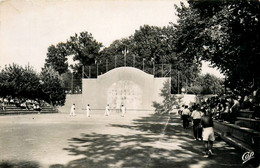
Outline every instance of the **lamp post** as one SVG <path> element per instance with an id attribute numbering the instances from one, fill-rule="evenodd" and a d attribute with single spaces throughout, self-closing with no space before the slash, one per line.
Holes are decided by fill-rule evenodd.
<path id="1" fill-rule="evenodd" d="M 108 60 L 106 58 L 106 73 L 108 70 Z"/>
<path id="2" fill-rule="evenodd" d="M 143 58 L 143 72 L 144 70 L 144 64 L 145 58 Z"/>
<path id="3" fill-rule="evenodd" d="M 179 75 L 179 71 L 178 69 L 177 76 L 178 74 L 177 79 L 177 83 L 178 93 L 179 95 L 179 77 L 180 79 Z"/>
<path id="4" fill-rule="evenodd" d="M 133 67 L 135 67 L 135 53 L 133 56 Z"/>
<path id="5" fill-rule="evenodd" d="M 117 56 L 115 54 L 115 69 L 116 67 Z"/>
<path id="6" fill-rule="evenodd" d="M 155 77 L 155 58 L 151 58 L 151 60 L 153 63 L 153 74 Z"/>
<path id="7" fill-rule="evenodd" d="M 72 66 L 74 65 L 70 65 L 69 68 L 69 69 L 71 73 L 71 94 L 73 94 L 73 70 Z"/>
<path id="8" fill-rule="evenodd" d="M 73 69 L 72 72 L 72 80 L 71 85 L 72 95 L 74 93 L 73 88 Z"/>
<path id="9" fill-rule="evenodd" d="M 126 54 L 129 52 L 126 47 L 125 48 L 122 52 L 122 53 L 124 56 L 124 66 L 126 66 Z"/>

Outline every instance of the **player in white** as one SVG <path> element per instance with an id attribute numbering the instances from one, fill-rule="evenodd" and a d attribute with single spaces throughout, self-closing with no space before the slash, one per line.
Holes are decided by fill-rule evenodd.
<path id="1" fill-rule="evenodd" d="M 90 117 L 90 105 L 88 104 L 86 108 L 86 113 L 87 117 Z"/>
<path id="2" fill-rule="evenodd" d="M 109 116 L 109 110 L 110 112 L 109 104 L 107 104 L 105 111 L 105 116 Z"/>
<path id="3" fill-rule="evenodd" d="M 74 103 L 71 107 L 70 114 L 70 116 L 75 116 L 75 105 Z"/>
<path id="4" fill-rule="evenodd" d="M 125 113 L 125 106 L 123 104 L 121 107 L 121 116 L 124 117 Z"/>

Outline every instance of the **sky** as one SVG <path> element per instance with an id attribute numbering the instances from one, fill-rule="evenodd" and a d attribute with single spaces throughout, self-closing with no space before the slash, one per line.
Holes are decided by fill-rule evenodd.
<path id="1" fill-rule="evenodd" d="M 39 72 L 44 64 L 48 47 L 53 44 L 66 41 L 69 37 L 81 32 L 86 31 L 92 34 L 95 39 L 107 47 L 115 40 L 133 35 L 135 31 L 145 24 L 156 26 L 166 26 L 171 22 L 176 22 L 177 18 L 175 14 L 174 4 L 180 4 L 180 0 L 93 0 L 0 0 L 0 68 L 3 68 L 5 65 L 15 63 L 23 66 L 28 64 L 33 67 Z M 203 72 L 211 72 L 217 76 L 221 76 L 216 70 L 208 69 L 207 64 L 203 64 Z"/>

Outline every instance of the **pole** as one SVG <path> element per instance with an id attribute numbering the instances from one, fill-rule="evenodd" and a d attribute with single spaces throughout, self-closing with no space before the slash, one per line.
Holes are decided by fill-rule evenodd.
<path id="1" fill-rule="evenodd" d="M 145 59 L 143 57 L 143 72 L 144 70 L 144 61 Z"/>
<path id="2" fill-rule="evenodd" d="M 179 70 L 177 74 L 178 76 L 177 83 L 178 95 L 179 93 Z"/>
<path id="3" fill-rule="evenodd" d="M 89 78 L 91 78 L 91 66 L 89 66 Z"/>
<path id="4" fill-rule="evenodd" d="M 98 72 L 99 74 L 98 67 L 98 61 L 97 64 L 97 78 L 98 76 Z"/>
<path id="5" fill-rule="evenodd" d="M 82 80 L 84 77 L 84 65 L 82 65 Z"/>
<path id="6" fill-rule="evenodd" d="M 153 74 L 155 77 L 155 59 L 153 59 Z"/>
<path id="7" fill-rule="evenodd" d="M 226 76 L 225 74 L 224 81 L 224 92 L 226 95 Z"/>
<path id="8" fill-rule="evenodd" d="M 106 58 L 106 73 L 108 70 L 108 60 Z"/>
<path id="9" fill-rule="evenodd" d="M 71 85 L 72 95 L 73 93 L 73 71 L 72 73 L 72 80 Z"/>
<path id="10" fill-rule="evenodd" d="M 117 58 L 115 54 L 115 69 L 116 67 L 116 58 Z"/>
<path id="11" fill-rule="evenodd" d="M 186 77 L 186 86 L 185 91 L 187 94 L 187 88 L 188 80 L 186 75 L 185 79 Z"/>
<path id="12" fill-rule="evenodd" d="M 172 81 L 171 83 L 172 79 L 172 75 L 171 77 L 172 72 L 171 74 L 172 66 L 172 64 L 170 64 L 170 80 L 171 78 L 170 83 L 170 90 L 172 94 Z"/>
<path id="13" fill-rule="evenodd" d="M 133 59 L 134 57 L 133 62 L 133 67 L 135 67 L 135 55 L 133 55 Z"/>
<path id="14" fill-rule="evenodd" d="M 126 52 L 127 52 L 125 48 L 124 57 L 124 66 L 126 66 Z"/>
<path id="15" fill-rule="evenodd" d="M 163 73 L 164 74 L 163 66 L 163 62 L 162 64 L 162 77 L 164 77 Z"/>

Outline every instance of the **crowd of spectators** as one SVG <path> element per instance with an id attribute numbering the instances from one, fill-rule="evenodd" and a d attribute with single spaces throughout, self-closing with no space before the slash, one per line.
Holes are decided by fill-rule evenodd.
<path id="1" fill-rule="evenodd" d="M 231 94 L 229 95 L 222 94 L 224 95 L 212 97 L 205 100 L 203 100 L 199 103 L 194 104 L 188 108 L 190 111 L 199 110 L 202 112 L 204 111 L 208 111 L 214 119 L 221 121 L 227 121 L 231 123 L 235 123 L 236 120 L 239 115 L 239 110 L 243 110 L 251 112 L 249 117 L 252 119 L 256 119 L 256 120 L 260 119 L 260 104 L 258 94 L 259 90 L 252 93 L 253 94 L 243 96 Z M 181 108 L 180 112 L 184 110 L 182 109 Z M 191 115 L 190 118 L 192 118 Z"/>
<path id="2" fill-rule="evenodd" d="M 41 106 L 42 102 L 40 101 L 33 100 L 22 98 L 17 98 L 7 97 L 5 98 L 0 98 L 0 110 L 6 110 L 7 106 L 15 106 L 22 109 L 30 110 L 41 111 Z"/>
<path id="3" fill-rule="evenodd" d="M 238 95 L 224 95 L 210 98 L 205 101 L 201 102 L 201 106 L 204 108 L 209 109 L 212 114 L 212 116 L 216 119 L 223 121 L 227 121 L 231 123 L 235 123 L 236 119 L 239 115 L 239 111 L 242 110 L 249 111 L 253 112 L 250 118 L 255 119 L 260 119 L 259 103 L 256 96 L 256 92 L 251 95 L 242 96 Z"/>

